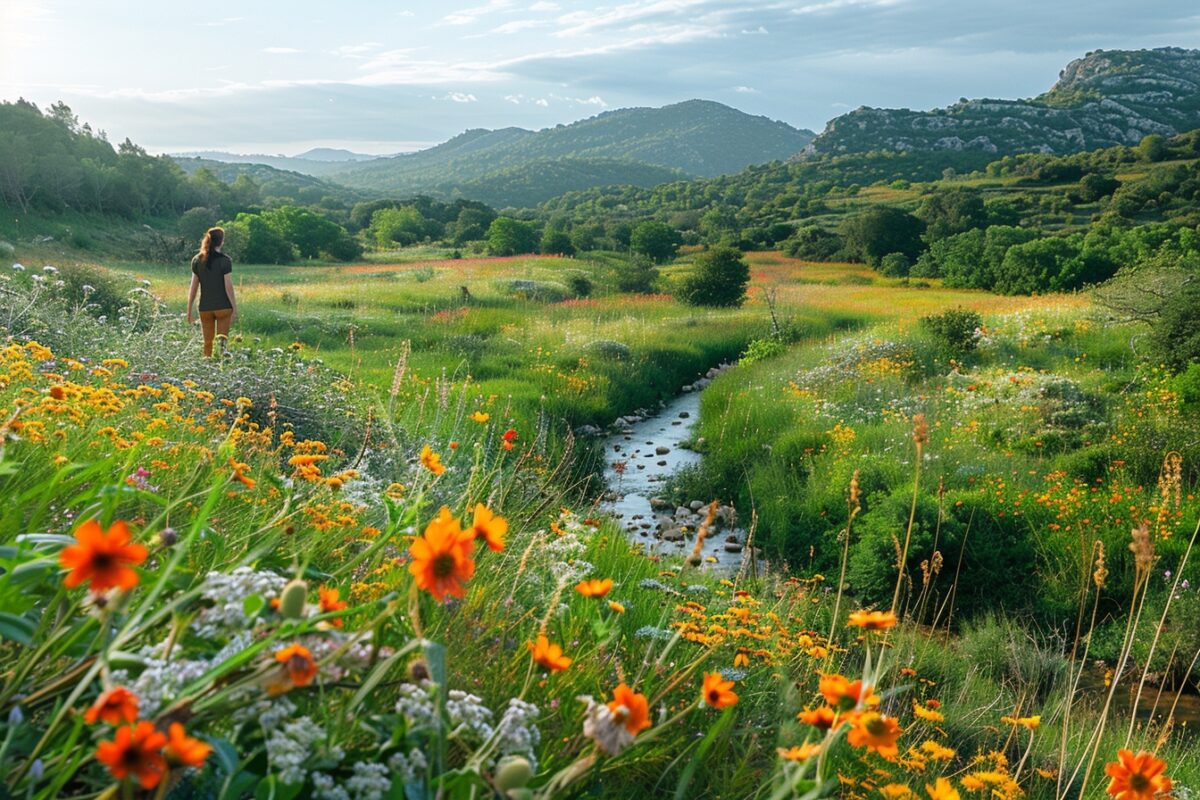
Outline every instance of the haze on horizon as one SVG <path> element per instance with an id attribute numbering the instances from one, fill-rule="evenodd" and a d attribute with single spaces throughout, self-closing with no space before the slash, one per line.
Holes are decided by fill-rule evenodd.
<path id="1" fill-rule="evenodd" d="M 200 15 L 194 6 L 133 0 L 102 3 L 85 0 L 10 0 L 0 5 L 0 100 L 24 97 L 44 107 L 59 98 L 116 142 L 127 137 L 155 152 L 210 149 L 291 154 L 320 145 L 380 154 L 429 146 L 473 127 L 548 127 L 619 107 L 669 104 L 698 96 L 820 132 L 827 120 L 860 105 L 928 108 L 950 104 L 961 96 L 1028 97 L 1048 89 L 1065 63 L 1091 50 L 1200 45 L 1200 9 L 1183 0 L 1041 2 L 1022 0 L 987 5 L 946 0 L 624 0 L 482 0 L 394 3 L 347 0 L 335 7 L 313 0 L 242 2 L 212 0 Z"/>

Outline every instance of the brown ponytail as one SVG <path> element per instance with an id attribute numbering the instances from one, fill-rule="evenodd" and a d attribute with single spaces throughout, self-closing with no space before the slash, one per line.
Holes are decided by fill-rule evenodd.
<path id="1" fill-rule="evenodd" d="M 201 261 L 205 264 L 207 269 L 210 265 L 211 259 L 213 254 L 223 243 L 225 236 L 224 230 L 219 227 L 213 227 L 206 232 L 202 241 L 198 255 Z"/>

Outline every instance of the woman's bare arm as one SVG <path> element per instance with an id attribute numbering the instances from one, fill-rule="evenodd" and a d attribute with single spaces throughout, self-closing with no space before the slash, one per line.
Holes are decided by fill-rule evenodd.
<path id="1" fill-rule="evenodd" d="M 231 274 L 227 273 L 224 277 L 224 287 L 232 308 L 231 321 L 237 319 L 237 306 Z"/>
<path id="2" fill-rule="evenodd" d="M 188 325 L 194 321 L 193 310 L 199 285 L 199 279 L 197 275 L 193 273 L 188 295 L 187 308 L 187 319 Z"/>

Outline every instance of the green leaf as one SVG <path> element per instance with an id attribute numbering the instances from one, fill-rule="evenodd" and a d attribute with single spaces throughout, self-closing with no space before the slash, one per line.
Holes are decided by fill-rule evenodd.
<path id="1" fill-rule="evenodd" d="M 691 757 L 681 776 L 675 792 L 675 800 L 685 800 L 689 796 L 688 789 L 698 765 L 704 761 L 706 755 L 718 738 L 730 725 L 733 719 L 734 707 L 727 707 L 716 723 L 709 728 L 708 732 L 699 745 L 696 751 Z"/>
<path id="2" fill-rule="evenodd" d="M 36 624 L 24 617 L 8 613 L 0 612 L 0 638 L 19 643 L 27 646 L 31 644 L 33 635 L 36 629 Z"/>
<path id="3" fill-rule="evenodd" d="M 252 594 L 243 599 L 243 609 L 245 617 L 249 619 L 255 618 L 266 605 L 266 601 L 260 594 Z"/>
<path id="4" fill-rule="evenodd" d="M 255 790 L 255 800 L 292 800 L 298 796 L 304 784 L 286 784 L 279 781 L 277 776 L 269 775 L 259 782 Z"/>

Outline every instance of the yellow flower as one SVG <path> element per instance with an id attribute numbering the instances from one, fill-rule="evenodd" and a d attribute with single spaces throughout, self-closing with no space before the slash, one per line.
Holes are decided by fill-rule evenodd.
<path id="1" fill-rule="evenodd" d="M 1040 715 L 1016 718 L 1009 716 L 1002 717 L 1001 722 L 1011 725 L 1023 727 L 1032 732 L 1036 730 L 1040 724 Z"/>
<path id="2" fill-rule="evenodd" d="M 490 419 L 490 414 L 480 411 L 476 411 L 471 414 L 469 418 L 473 421 L 480 424 L 486 424 Z"/>
<path id="3" fill-rule="evenodd" d="M 912 702 L 914 715 L 918 718 L 929 722 L 940 723 L 944 721 L 944 715 L 933 709 L 927 708 L 915 701 Z"/>
<path id="4" fill-rule="evenodd" d="M 960 800 L 960 796 L 958 791 L 954 789 L 950 781 L 943 777 L 938 777 L 935 784 L 926 784 L 926 790 L 932 800 Z"/>
<path id="5" fill-rule="evenodd" d="M 608 601 L 608 607 L 615 612 L 619 614 L 624 614 L 626 610 L 624 606 L 620 603 L 615 601 Z"/>
<path id="6" fill-rule="evenodd" d="M 419 456 L 421 464 L 436 476 L 439 476 L 444 473 L 446 468 L 441 462 L 441 456 L 432 451 L 429 445 L 425 445 L 422 449 Z"/>

